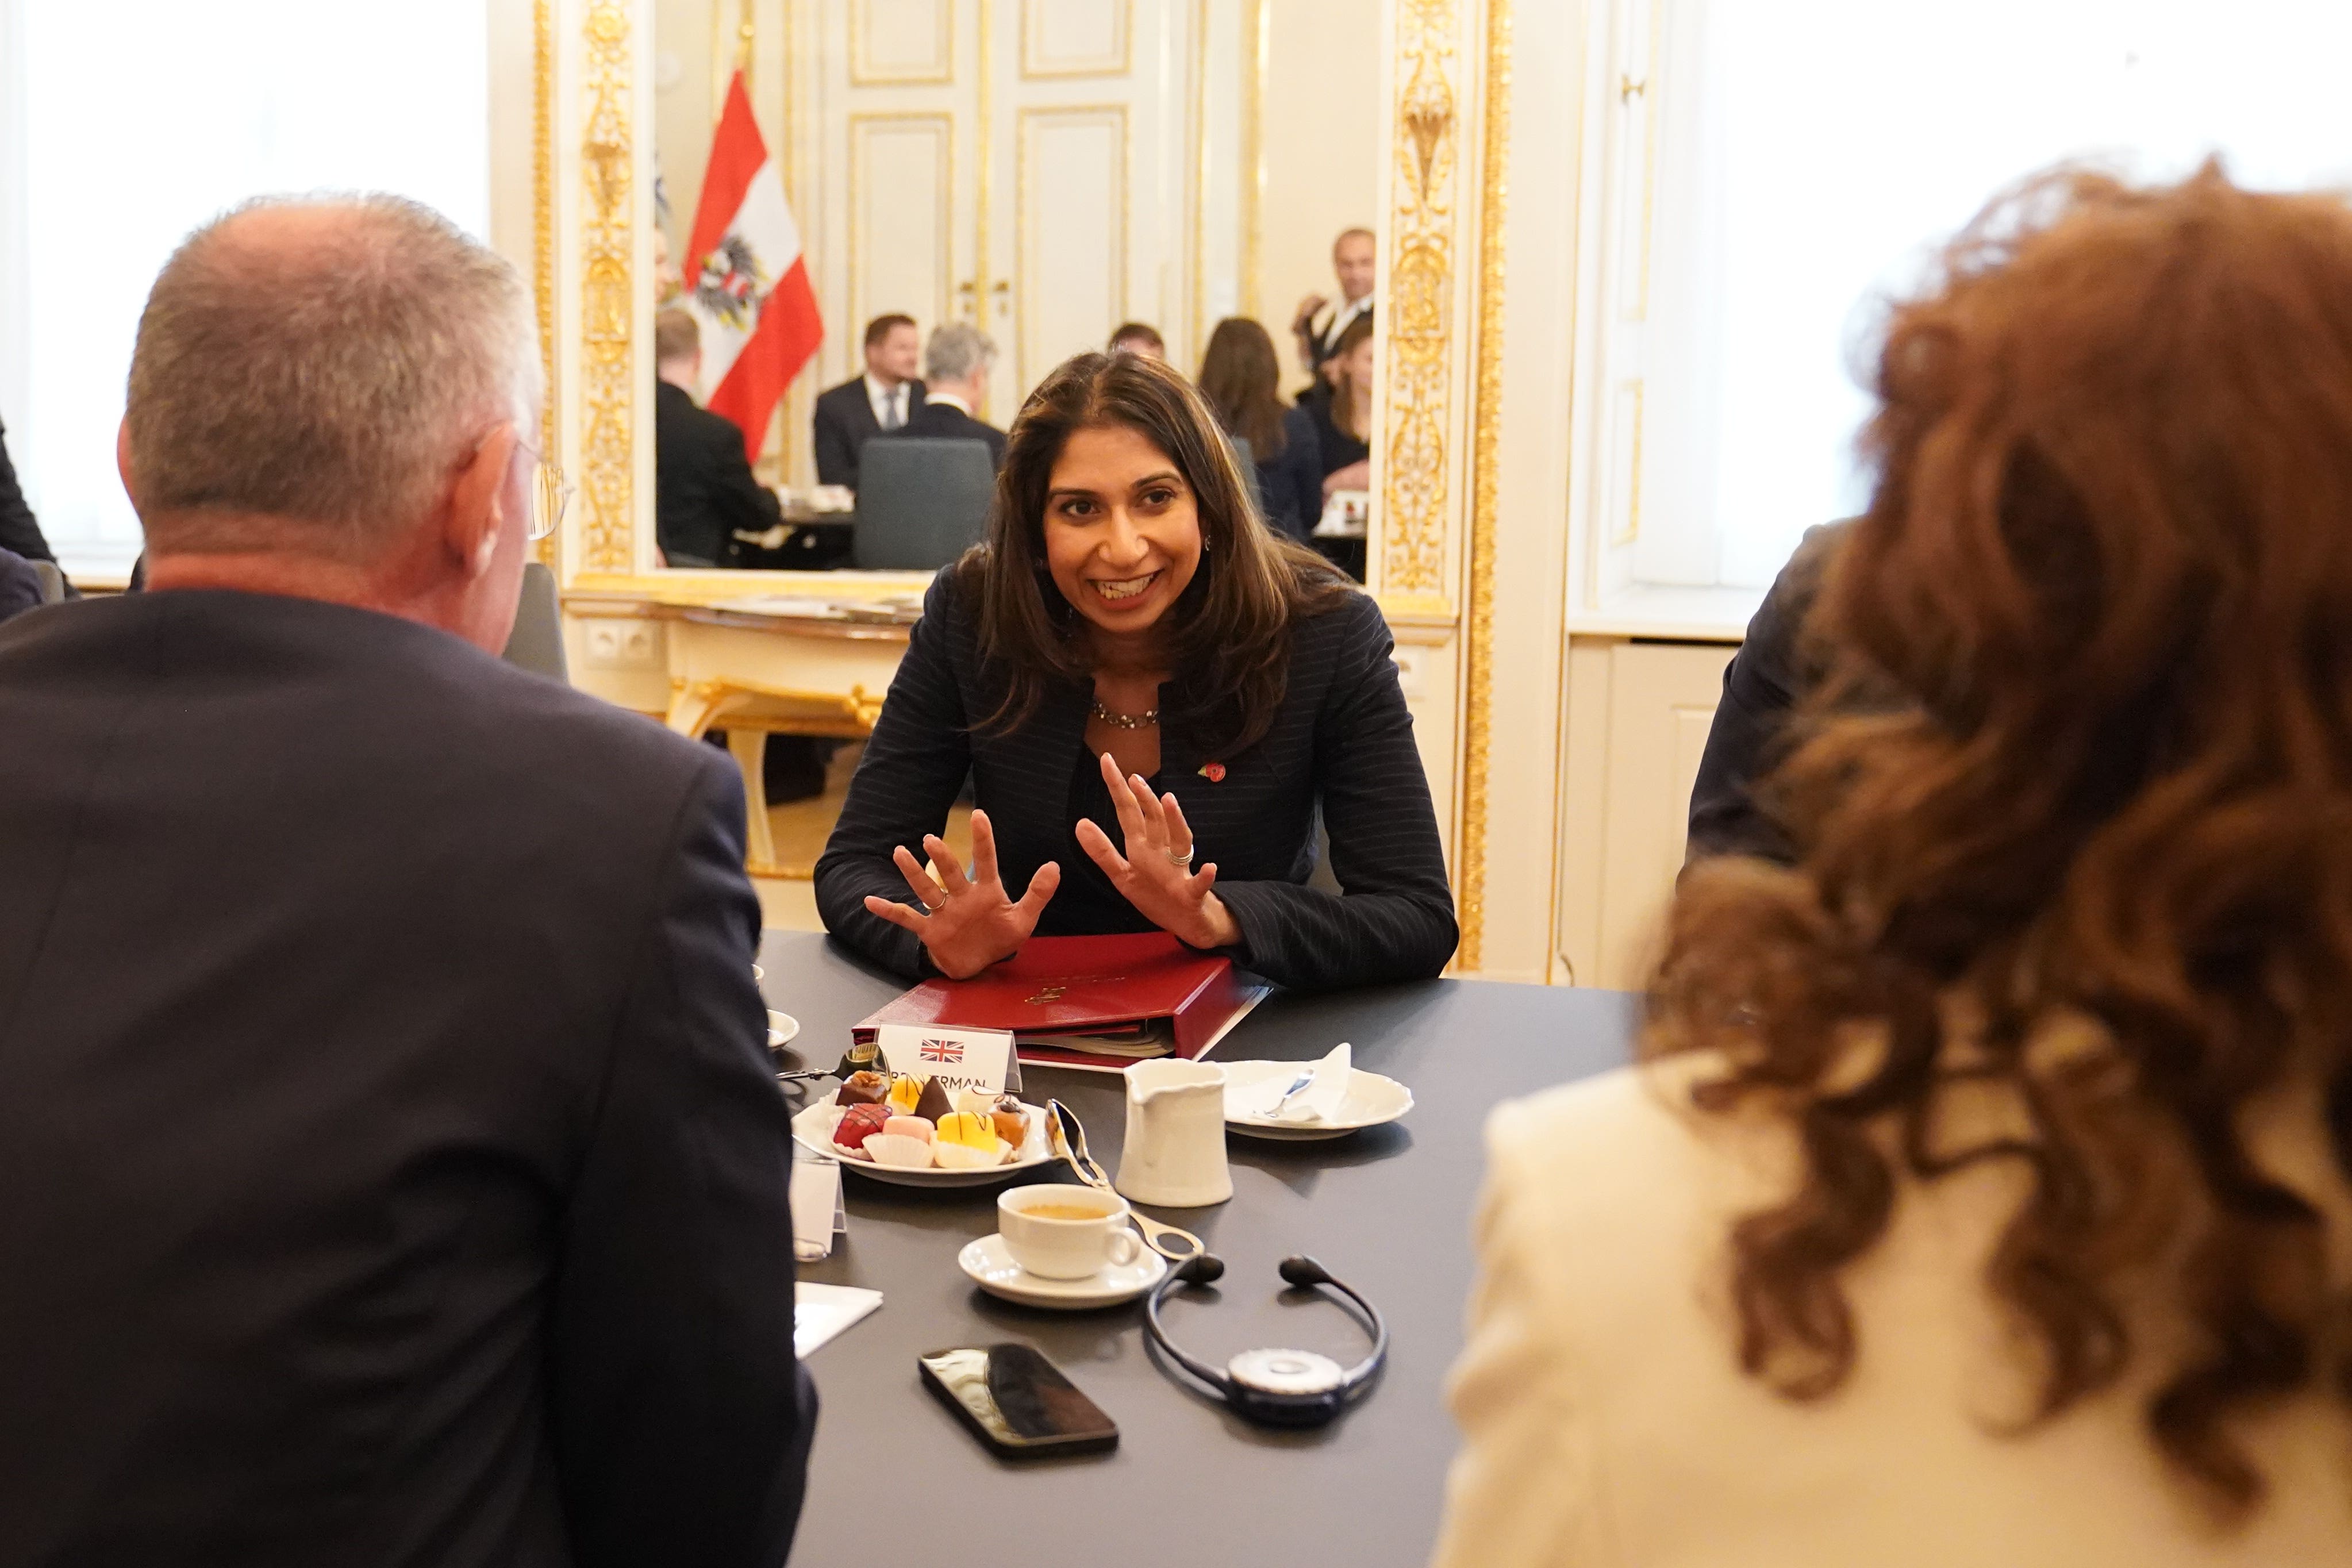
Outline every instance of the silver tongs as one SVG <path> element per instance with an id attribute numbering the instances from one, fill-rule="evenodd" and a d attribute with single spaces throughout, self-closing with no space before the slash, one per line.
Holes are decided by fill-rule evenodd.
<path id="1" fill-rule="evenodd" d="M 1057 1100 L 1049 1100 L 1046 1106 L 1049 1143 L 1054 1155 L 1065 1161 L 1084 1184 L 1106 1191 L 1115 1191 L 1109 1178 L 1088 1152 L 1083 1126 L 1073 1111 Z M 1147 1216 L 1130 1205 L 1129 1216 L 1149 1245 L 1164 1258 L 1179 1262 L 1208 1252 L 1201 1238 L 1192 1233 Z"/>

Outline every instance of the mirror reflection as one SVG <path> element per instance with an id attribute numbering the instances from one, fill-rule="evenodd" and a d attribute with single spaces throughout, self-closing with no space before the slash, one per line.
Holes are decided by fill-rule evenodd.
<path id="1" fill-rule="evenodd" d="M 1093 350 L 1157 354 L 1192 374 L 1249 461 L 1265 517 L 1361 577 L 1373 478 L 1369 441 L 1377 338 L 1378 17 L 1354 0 L 660 0 L 656 8 L 656 309 L 650 366 L 656 379 L 658 565 L 779 571 L 929 570 L 978 540 L 1005 431 L 1030 389 L 1070 355 Z"/>

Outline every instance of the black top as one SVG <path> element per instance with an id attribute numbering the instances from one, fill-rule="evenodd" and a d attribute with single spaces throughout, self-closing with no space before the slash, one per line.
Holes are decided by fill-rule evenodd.
<path id="1" fill-rule="evenodd" d="M 1282 424 L 1285 444 L 1281 452 L 1270 458 L 1255 455 L 1261 499 L 1266 520 L 1276 531 L 1302 542 L 1310 535 L 1322 512 L 1321 468 L 1318 434 L 1313 417 L 1305 408 L 1295 406 L 1285 411 Z"/>
<path id="2" fill-rule="evenodd" d="M 697 405 L 689 393 L 668 382 L 656 383 L 656 428 L 657 539 L 666 557 L 675 563 L 730 564 L 738 553 L 734 531 L 762 531 L 782 521 L 777 498 L 759 483 L 751 471 L 742 430 L 730 420 Z"/>
<path id="3" fill-rule="evenodd" d="M 1333 395 L 1328 386 L 1319 386 L 1300 400 L 1299 407 L 1307 412 L 1317 438 L 1319 465 L 1317 515 L 1320 518 L 1320 480 L 1341 468 L 1370 458 L 1369 444 L 1339 429 L 1331 416 Z"/>
<path id="4" fill-rule="evenodd" d="M 1433 808 L 1382 616 L 1369 596 L 1349 593 L 1335 608 L 1295 625 L 1286 698 L 1266 737 L 1236 756 L 1209 756 L 1181 680 L 1161 689 L 1160 790 L 1177 794 L 1194 835 L 1196 863 L 1220 866 L 1216 890 L 1244 931 L 1235 960 L 1287 986 L 1340 986 L 1436 975 L 1452 955 L 1458 935 Z M 967 773 L 992 823 L 1005 886 L 1017 898 L 1038 865 L 1057 860 L 1065 880 L 1036 927 L 1045 936 L 1150 929 L 1077 845 L 1075 818 L 1105 804 L 1074 798 L 1092 691 L 1076 684 L 1055 685 L 1024 727 L 1010 733 L 975 733 L 971 727 L 995 710 L 1001 684 L 982 663 L 974 619 L 953 568 L 936 578 L 814 880 L 820 913 L 834 934 L 908 978 L 931 973 L 919 938 L 864 910 L 865 895 L 912 901 L 890 854 L 904 843 L 921 859 L 923 834 L 940 832 Z M 1333 870 L 1345 896 L 1309 888 L 1318 802 L 1328 828 Z M 1124 843 L 1115 815 L 1094 817 L 1116 846 Z"/>
<path id="5" fill-rule="evenodd" d="M 1690 799 L 1686 860 L 1721 854 L 1746 854 L 1788 864 L 1797 858 L 1786 833 L 1753 797 L 1753 784 L 1780 761 L 1789 719 L 1803 693 L 1821 675 L 1801 658 L 1801 633 L 1836 545 L 1849 532 L 1849 521 L 1811 528 L 1768 593 L 1748 627 L 1745 640 L 1725 670 L 1722 697 L 1714 717 Z"/>
<path id="6" fill-rule="evenodd" d="M 43 603 L 41 581 L 26 560 L 5 548 L 0 548 L 0 622 L 30 609 L 37 607 Z"/>
<path id="7" fill-rule="evenodd" d="M 774 1568 L 799 1513 L 814 1397 L 793 1363 L 788 1123 L 764 1051 L 764 1014 L 751 974 L 761 913 L 742 870 L 744 799 L 725 756 L 411 621 L 295 598 L 174 590 L 49 608 L 0 629 L 0 1563 L 497 1565 L 688 1563 Z"/>
<path id="8" fill-rule="evenodd" d="M 55 558 L 23 493 L 5 444 L 5 427 L 0 427 L 0 547 L 29 560 L 55 562 Z"/>
<path id="9" fill-rule="evenodd" d="M 881 433 L 862 375 L 823 392 L 816 401 L 811 422 L 819 483 L 856 488 L 858 482 L 859 453 L 866 441 Z M 908 418 L 925 403 L 925 383 L 912 379 L 905 384 L 909 388 Z"/>
<path id="10" fill-rule="evenodd" d="M 885 435 L 933 439 L 966 439 L 982 441 L 988 447 L 992 467 L 1002 468 L 1007 440 L 1006 433 L 945 403 L 926 401 L 900 429 Z"/>

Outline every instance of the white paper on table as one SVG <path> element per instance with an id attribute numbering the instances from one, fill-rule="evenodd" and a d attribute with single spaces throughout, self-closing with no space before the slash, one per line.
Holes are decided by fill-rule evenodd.
<path id="1" fill-rule="evenodd" d="M 789 1198 L 796 1258 L 812 1262 L 829 1257 L 835 1235 L 845 1232 L 846 1223 L 838 1161 L 809 1155 L 795 1142 L 790 1179 Z"/>
<path id="2" fill-rule="evenodd" d="M 801 1280 L 795 1286 L 794 1347 L 796 1356 L 803 1358 L 879 1308 L 884 1299 L 881 1291 Z"/>

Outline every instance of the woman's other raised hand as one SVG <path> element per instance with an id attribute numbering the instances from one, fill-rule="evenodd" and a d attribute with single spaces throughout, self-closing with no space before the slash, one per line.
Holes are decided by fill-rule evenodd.
<path id="1" fill-rule="evenodd" d="M 1097 824 L 1081 818 L 1075 830 L 1080 845 L 1126 899 L 1156 925 L 1197 948 L 1219 948 L 1238 944 L 1243 933 L 1227 906 L 1213 893 L 1217 870 L 1213 864 L 1192 869 L 1192 837 L 1174 794 L 1156 797 L 1145 778 L 1124 776 L 1108 752 L 1100 759 L 1101 770 L 1123 832 L 1126 852 L 1123 856 Z"/>

